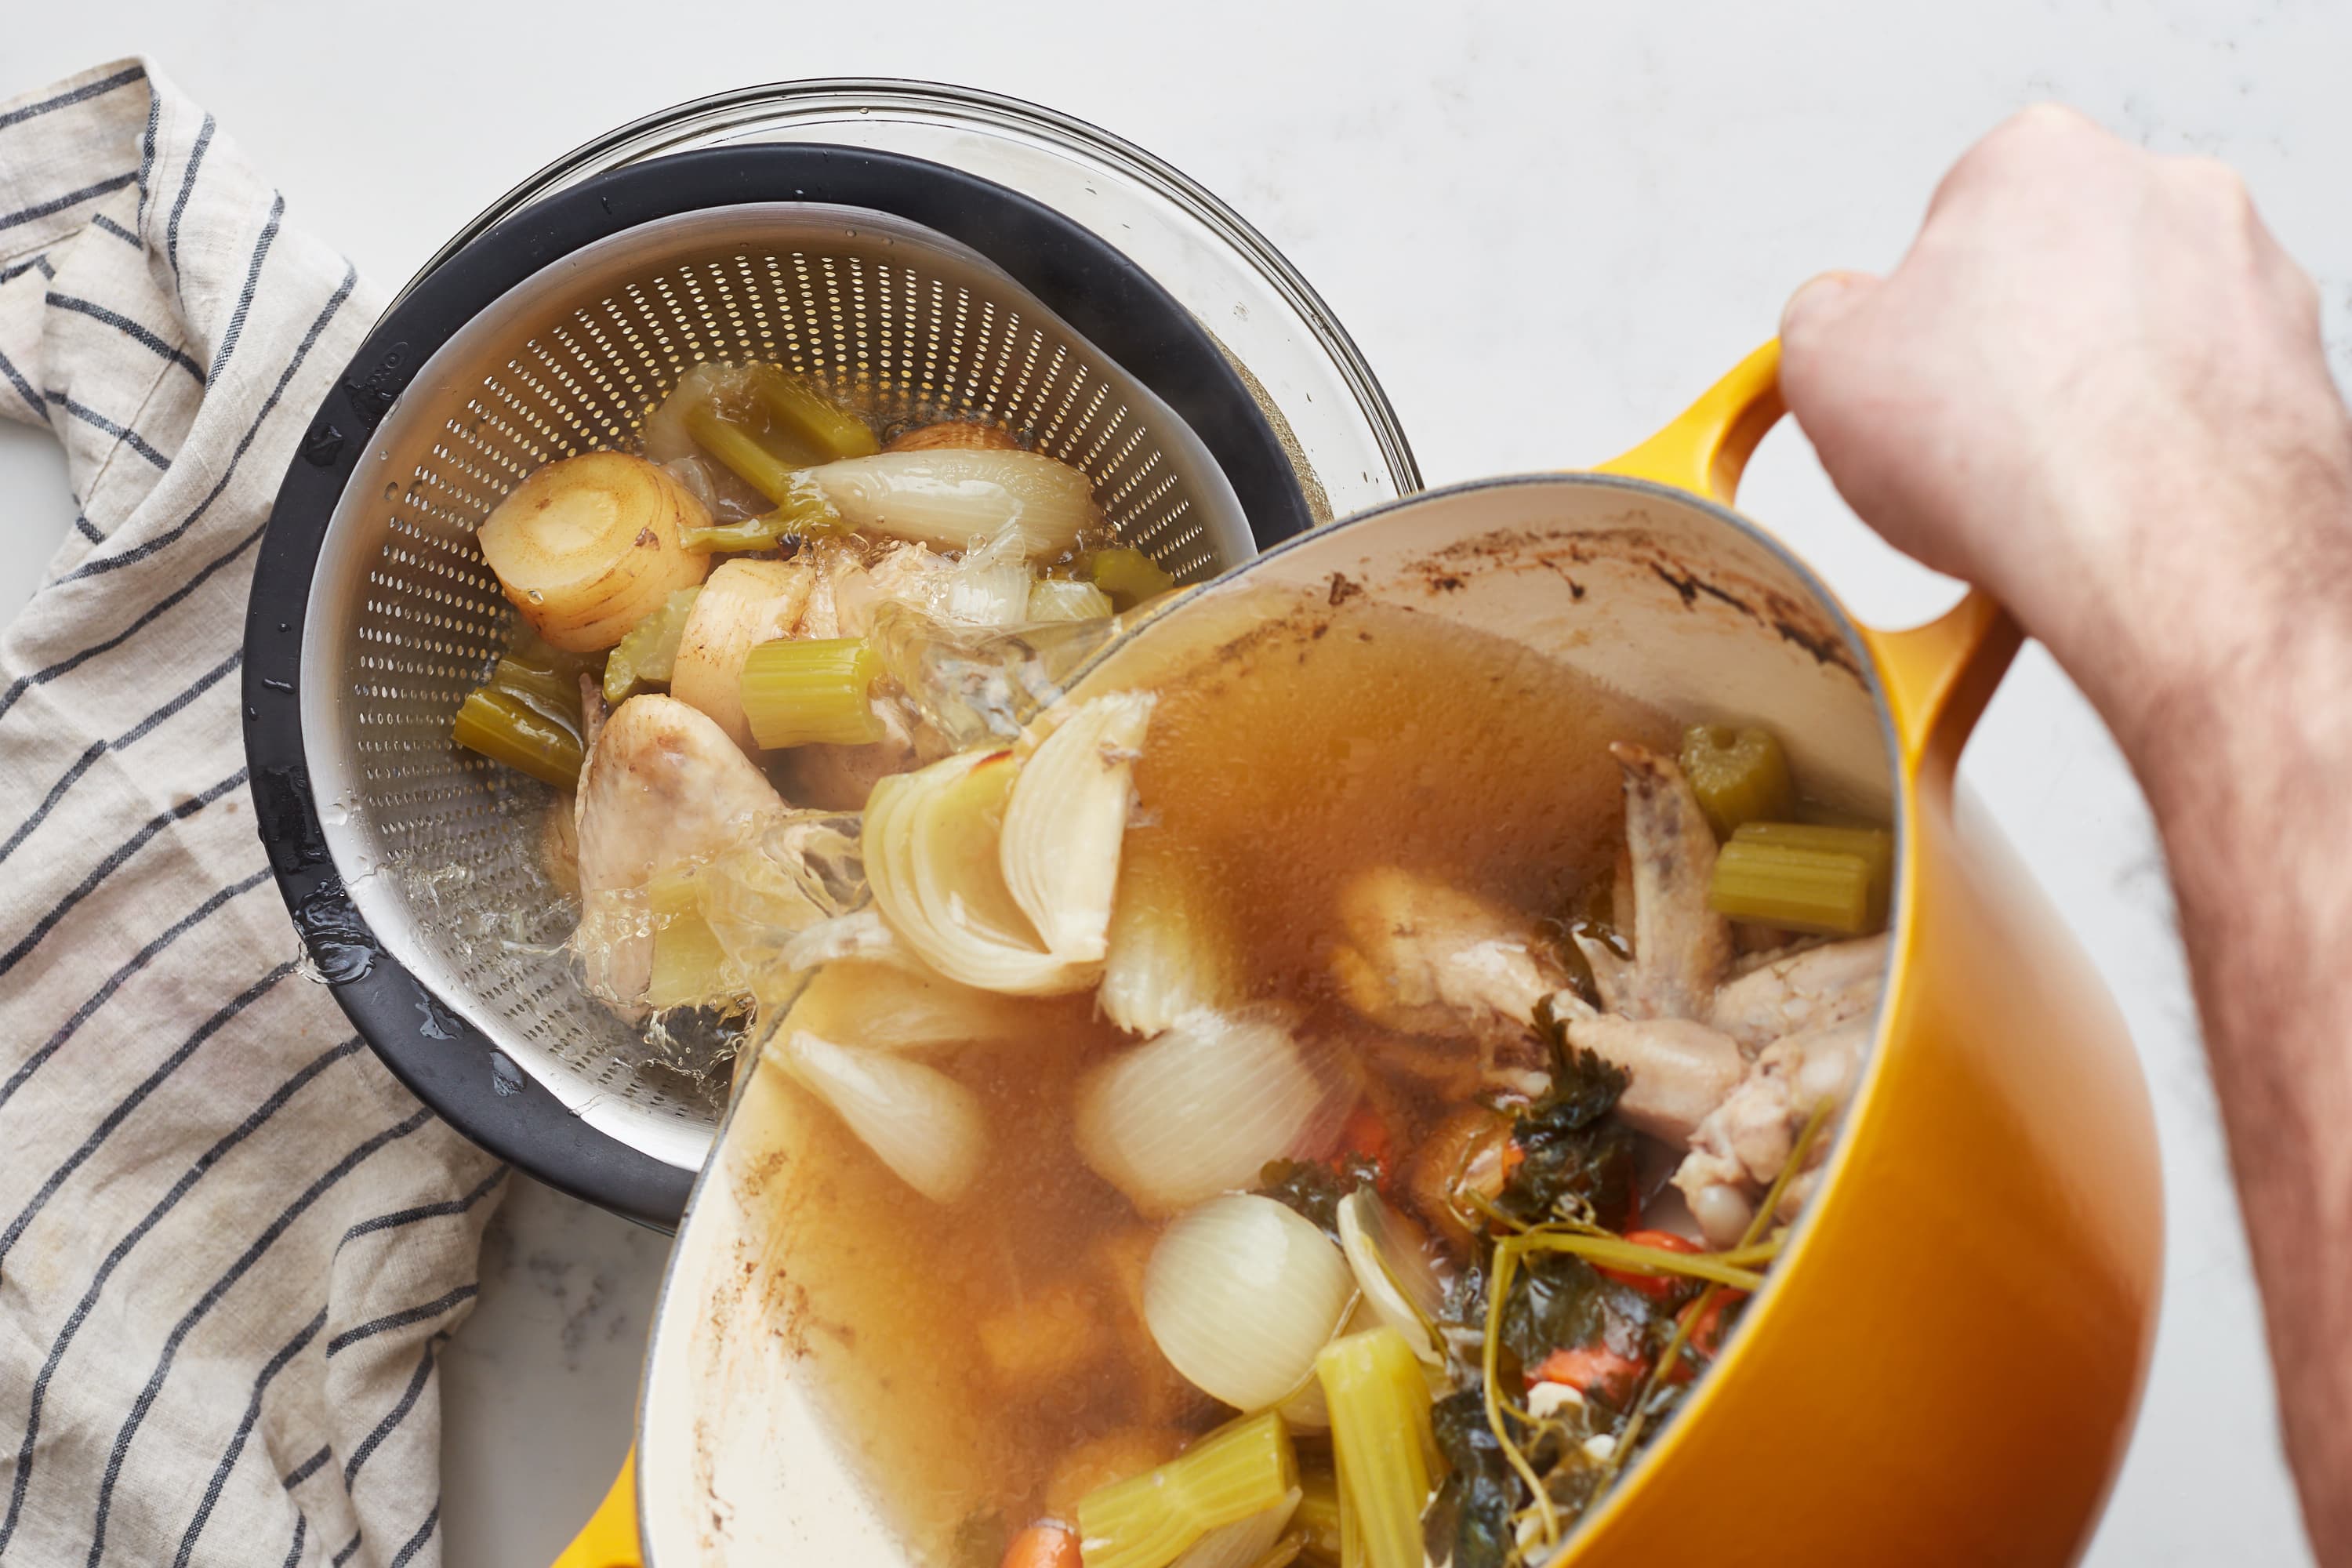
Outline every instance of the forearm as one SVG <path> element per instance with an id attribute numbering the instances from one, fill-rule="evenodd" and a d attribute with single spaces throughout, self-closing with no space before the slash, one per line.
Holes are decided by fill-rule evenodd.
<path id="1" fill-rule="evenodd" d="M 2147 788 L 2167 850 L 2266 1312 L 2292 1459 L 2321 1560 L 2352 1568 L 2352 428 L 2327 367 L 2316 289 L 2265 230 L 2242 184 L 2218 163 L 2153 157 L 2065 111 L 2043 108 L 2017 116 L 1971 150 L 1942 184 L 1914 247 L 1888 279 L 1829 274 L 1798 292 L 1783 318 L 1782 391 L 1844 495 L 1874 528 L 1927 563 L 1992 590 L 2065 666 L 2111 726 Z"/>
<path id="2" fill-rule="evenodd" d="M 2211 603 L 2073 651 L 2147 790 L 2166 849 L 2266 1316 L 2284 1423 L 2314 1542 L 2324 1563 L 2352 1563 L 2352 575 L 2315 570 L 2306 554 L 2300 582 L 2273 560 L 2204 574 Z M 2329 499 L 2269 521 L 2265 533 L 2309 533 L 2315 549 L 2352 527 L 2352 511 Z"/>

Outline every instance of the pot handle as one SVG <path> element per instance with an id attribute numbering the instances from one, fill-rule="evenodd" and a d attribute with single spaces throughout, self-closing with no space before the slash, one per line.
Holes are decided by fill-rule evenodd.
<path id="1" fill-rule="evenodd" d="M 644 1568 L 635 1500 L 635 1454 L 633 1446 L 609 1490 L 594 1513 L 555 1562 L 551 1568 Z"/>
<path id="2" fill-rule="evenodd" d="M 2022 632 L 2010 614 L 1982 590 L 1971 586 L 1958 605 L 1927 625 L 1903 630 L 1861 629 L 1885 689 L 1906 768 L 1916 777 L 1933 771 L 1948 778 L 1967 739 L 2021 643 Z M 1592 471 L 1669 485 L 1730 507 L 1748 461 L 1763 437 L 1786 411 L 1778 383 L 1780 344 L 1776 339 L 1752 353 L 1667 426 L 1637 446 Z"/>

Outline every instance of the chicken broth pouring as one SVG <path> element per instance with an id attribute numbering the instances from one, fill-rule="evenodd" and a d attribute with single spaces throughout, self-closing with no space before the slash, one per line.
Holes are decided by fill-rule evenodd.
<path id="1" fill-rule="evenodd" d="M 1150 678 L 1148 727 L 1124 761 L 1133 786 L 1101 976 L 1086 1004 L 1031 1002 L 1027 1034 L 926 1058 L 971 1096 L 972 1175 L 953 1197 L 929 1205 L 819 1083 L 804 1100 L 786 1252 L 821 1395 L 921 1562 L 1151 1564 L 1336 1560 L 1342 1421 L 1380 1387 L 1412 1391 L 1404 1430 L 1357 1441 L 1425 1446 L 1421 1475 L 1383 1478 L 1393 1561 L 1537 1562 L 1546 1544 L 1541 1510 L 1494 1435 L 1498 1421 L 1553 1505 L 1551 1549 L 1632 1452 L 1662 1426 L 1769 1264 L 1875 1001 L 1883 944 L 1727 920 L 1710 909 L 1717 808 L 1728 843 L 1757 842 L 1759 809 L 1798 810 L 1775 746 L 1674 723 L 1519 646 L 1381 604 L 1305 607 L 1259 599 L 1252 628 Z M 765 1062 L 790 1076 L 797 1031 L 847 1037 L 891 1009 L 831 971 L 781 1021 Z M 1167 1500 L 1199 1457 L 1231 1465 L 1235 1446 L 1255 1456 L 1257 1503 L 1189 1516 Z M 1867 884 L 1869 830 L 1788 824 L 1848 865 Z M 1507 1384 L 1488 1421 L 1484 1344 L 1493 1337 Z M 847 970 L 885 994 L 903 981 L 855 957 Z"/>
<path id="2" fill-rule="evenodd" d="M 1569 910 L 1590 876 L 1610 873 L 1622 836 L 1619 774 L 1605 737 L 1671 742 L 1671 723 L 1517 646 L 1371 605 L 1276 621 L 1162 684 L 1134 776 L 1139 809 L 1125 835 L 1129 872 L 1176 877 L 1205 896 L 1185 920 L 1224 931 L 1240 1004 L 1300 1003 L 1339 1076 L 1360 1079 L 1381 1108 L 1355 1123 L 1410 1147 L 1459 1107 L 1450 1090 L 1476 1079 L 1475 1060 L 1377 1027 L 1349 1010 L 1328 975 L 1340 889 L 1367 865 L 1367 847 L 1449 885 L 1528 912 Z M 1037 1038 L 931 1058 L 978 1095 L 990 1134 L 984 1173 L 967 1196 L 949 1205 L 926 1205 L 836 1121 L 809 1115 L 801 1167 L 813 1188 L 794 1200 L 790 1245 L 808 1317 L 831 1399 L 873 1465 L 874 1485 L 892 1498 L 909 1443 L 924 1450 L 926 1486 L 903 1500 L 910 1537 L 941 1553 L 990 1521 L 1011 1526 L 1076 1500 L 1074 1480 L 1125 1461 L 1142 1470 L 1232 1415 L 1177 1375 L 1153 1345 L 1140 1313 L 1141 1273 L 1160 1228 L 1088 1165 L 1073 1131 L 1079 1085 L 1133 1039 L 1087 1007 L 1041 1008 Z"/>
<path id="3" fill-rule="evenodd" d="M 1020 1568 L 1276 1568 L 1286 1563 L 1503 1568 L 1549 1563 L 1712 1365 L 1816 1184 L 1868 1043 L 1885 976 L 1892 837 L 1882 825 L 1824 817 L 1764 729 L 1679 725 L 1519 645 L 1365 595 L 1225 588 L 1154 626 L 1178 595 L 1144 557 L 1101 538 L 1085 478 L 1005 432 L 945 423 L 895 432 L 776 366 L 700 369 L 648 424 L 643 454 L 587 454 L 532 475 L 483 527 L 484 547 L 529 629 L 460 713 L 454 740 L 557 784 L 544 847 L 581 904 L 572 947 L 582 985 L 625 1020 L 730 1037 L 793 1108 L 773 1190 L 776 1326 L 916 1562 Z"/>

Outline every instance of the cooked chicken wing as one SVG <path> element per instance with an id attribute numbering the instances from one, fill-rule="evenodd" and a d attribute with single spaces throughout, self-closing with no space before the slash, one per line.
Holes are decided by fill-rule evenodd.
<path id="1" fill-rule="evenodd" d="M 1342 889 L 1339 914 L 1347 940 L 1331 953 L 1331 969 L 1346 1002 L 1369 1020 L 1397 1031 L 1476 1042 L 1491 1066 L 1500 1058 L 1520 1068 L 1544 1058 L 1533 1023 L 1536 1004 L 1565 984 L 1565 975 L 1535 939 L 1529 921 L 1513 911 L 1402 868 L 1388 867 L 1360 873 Z"/>
<path id="2" fill-rule="evenodd" d="M 1769 1184 L 1789 1163 L 1798 1134 L 1819 1104 L 1842 1105 L 1850 1094 L 1871 1035 L 1870 1021 L 1863 1017 L 1787 1037 L 1764 1049 L 1738 1085 L 1698 1125 L 1690 1138 L 1690 1152 L 1673 1179 L 1706 1226 L 1701 1196 L 1717 1186 L 1753 1191 Z M 1826 1154 L 1828 1140 L 1815 1142 L 1813 1160 Z M 1709 1241 L 1721 1243 L 1710 1229 Z"/>
<path id="3" fill-rule="evenodd" d="M 783 813 L 783 803 L 763 775 L 716 722 L 695 709 L 665 695 L 646 694 L 631 698 L 613 712 L 583 764 L 578 795 L 578 874 L 584 914 L 572 941 L 593 994 L 625 1005 L 642 994 L 650 973 L 652 943 L 639 894 L 658 870 L 712 856 L 746 835 L 758 818 Z"/>
<path id="4" fill-rule="evenodd" d="M 1617 1114 L 1634 1129 L 1680 1146 L 1688 1143 L 1696 1129 L 1740 1084 L 1748 1065 L 1735 1042 L 1704 1025 L 1681 1018 L 1633 1019 L 1592 1010 L 1571 992 L 1560 992 L 1549 1003 L 1573 1047 L 1597 1055 L 1627 1073 L 1628 1084 L 1616 1107 Z"/>
<path id="5" fill-rule="evenodd" d="M 1762 1050 L 1778 1038 L 1867 1016 L 1874 1009 L 1883 992 L 1889 953 L 1888 937 L 1882 935 L 1819 946 L 1764 964 L 1725 984 L 1715 995 L 1711 1023 L 1752 1054 Z"/>
<path id="6" fill-rule="evenodd" d="M 1596 939 L 1580 934 L 1576 939 L 1591 970 L 1603 1009 L 1633 1019 L 1667 1018 L 1705 1019 L 1733 953 L 1730 924 L 1710 908 L 1709 894 L 1716 858 L 1716 838 L 1677 763 L 1640 745 L 1622 743 L 1611 747 L 1624 773 L 1628 843 L 1632 858 L 1634 908 L 1632 959 L 1627 960 Z"/>

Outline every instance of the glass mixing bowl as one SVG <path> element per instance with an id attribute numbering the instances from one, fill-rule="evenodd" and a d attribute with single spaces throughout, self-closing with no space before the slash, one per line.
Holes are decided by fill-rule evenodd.
<path id="1" fill-rule="evenodd" d="M 1112 243 L 1190 310 L 1226 351 L 1293 458 L 1316 521 L 1328 521 L 1421 489 L 1419 472 L 1395 414 L 1369 365 L 1312 287 L 1267 239 L 1210 192 L 1148 151 L 1051 109 L 972 89 L 902 79 L 837 78 L 748 87 L 678 105 L 617 129 L 562 157 L 515 186 L 450 239 L 418 275 L 424 277 L 497 223 L 542 197 L 597 174 L 671 153 L 751 142 L 820 142 L 895 152 L 948 165 L 1006 186 L 1053 208 Z"/>

